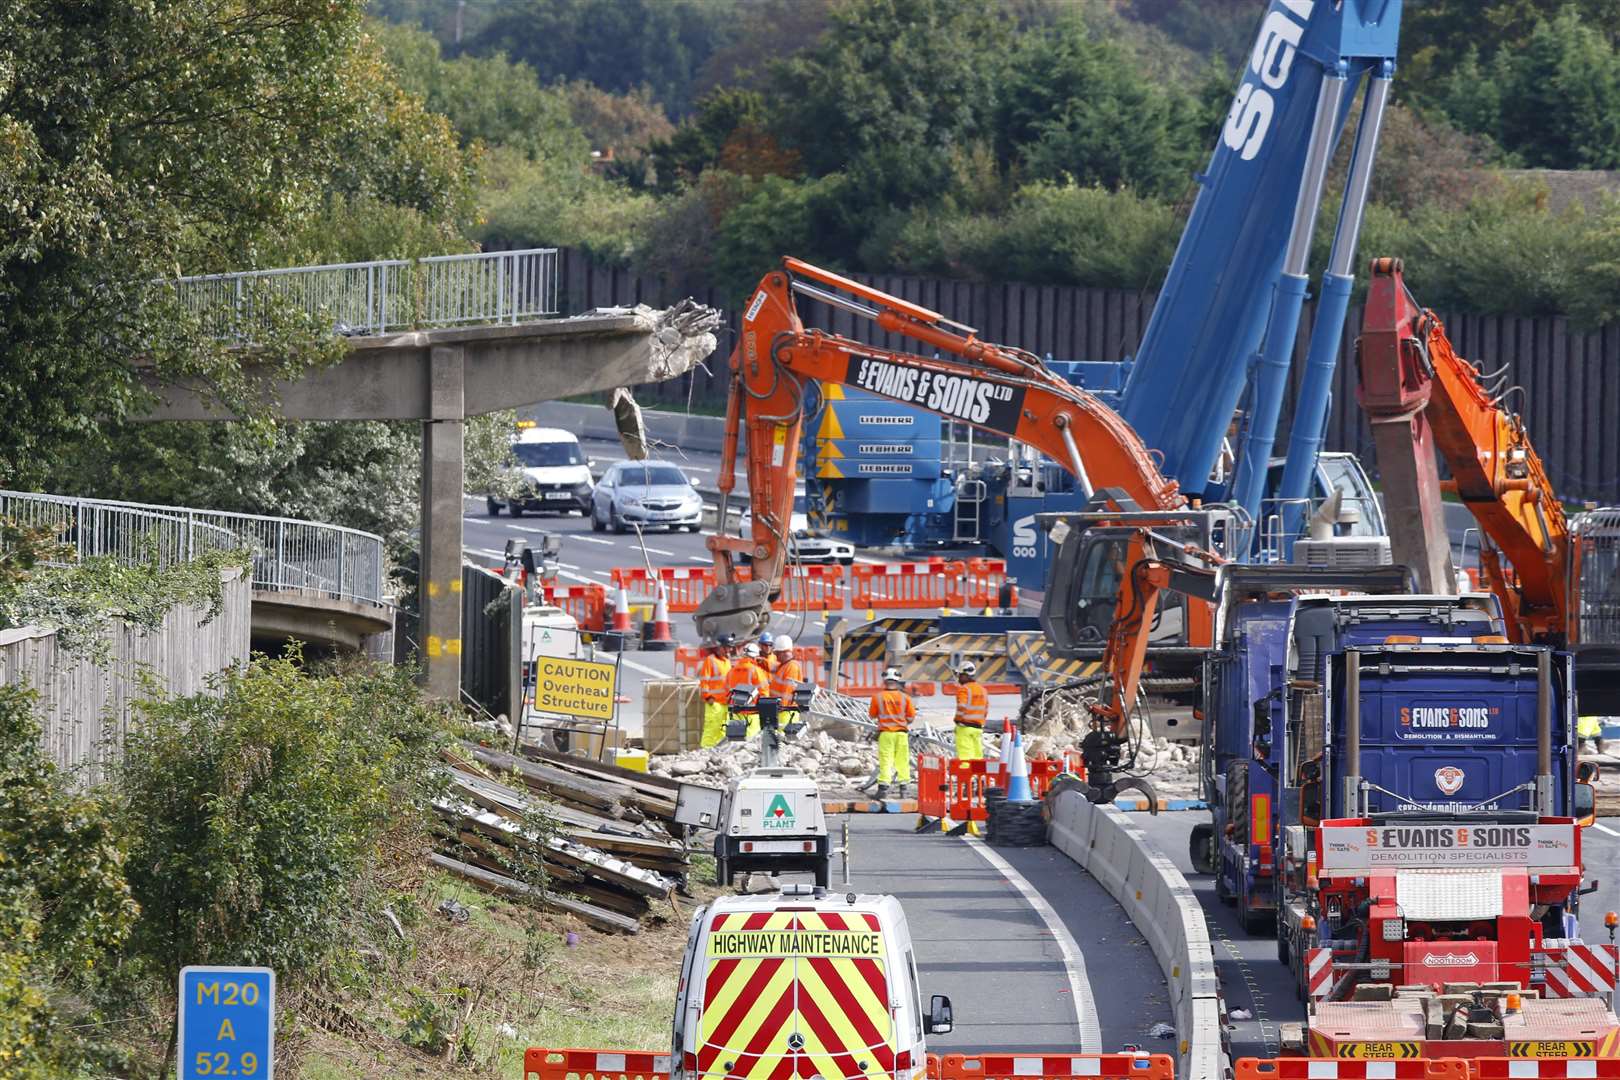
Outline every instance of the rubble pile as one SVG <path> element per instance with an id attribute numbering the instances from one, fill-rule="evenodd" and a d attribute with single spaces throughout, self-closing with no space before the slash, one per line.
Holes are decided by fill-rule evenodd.
<path id="1" fill-rule="evenodd" d="M 874 742 L 839 739 L 824 729 L 782 741 L 780 758 L 784 766 L 798 769 L 814 778 L 823 797 L 852 797 L 876 771 L 876 748 Z M 744 742 L 724 742 L 712 748 L 693 750 L 678 754 L 654 756 L 650 762 L 653 775 L 719 788 L 757 766 L 759 758 L 758 740 Z"/>
<path id="2" fill-rule="evenodd" d="M 1078 746 L 1090 723 L 1089 707 L 1102 685 L 1100 679 L 1091 685 L 1047 693 L 1031 699 L 1023 711 L 1021 722 L 1027 738 L 1026 753 L 1035 758 L 1060 756 L 1065 751 Z M 1163 798 L 1195 798 L 1200 796 L 1198 772 L 1201 754 L 1197 746 L 1165 740 L 1152 734 L 1139 713 L 1133 720 L 1130 744 L 1137 748 L 1134 763 L 1128 761 L 1127 770 L 1130 774 L 1146 777 Z"/>

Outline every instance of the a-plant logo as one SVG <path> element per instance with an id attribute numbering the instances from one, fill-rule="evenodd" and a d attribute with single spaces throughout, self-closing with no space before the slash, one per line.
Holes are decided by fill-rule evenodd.
<path id="1" fill-rule="evenodd" d="M 1441 793 L 1447 796 L 1455 795 L 1461 788 L 1464 782 L 1466 774 L 1463 770 L 1455 766 L 1448 765 L 1437 769 L 1434 774 L 1436 784 Z"/>
<path id="2" fill-rule="evenodd" d="M 785 794 L 778 793 L 773 798 L 767 809 L 764 819 L 764 827 L 768 830 L 790 830 L 794 827 L 795 821 L 794 813 Z"/>

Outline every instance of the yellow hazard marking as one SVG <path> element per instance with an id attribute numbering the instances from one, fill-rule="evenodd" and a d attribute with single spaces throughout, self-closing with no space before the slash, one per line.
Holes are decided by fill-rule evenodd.
<path id="1" fill-rule="evenodd" d="M 839 479 L 844 478 L 842 473 L 834 462 L 829 460 L 822 460 L 818 466 L 816 472 L 818 478 L 828 478 Z"/>
<path id="2" fill-rule="evenodd" d="M 427 583 L 427 589 L 429 597 L 436 597 L 440 595 L 440 587 L 438 583 L 430 580 Z"/>
<path id="3" fill-rule="evenodd" d="M 1542 1041 L 1514 1041 L 1508 1044 L 1508 1056 L 1518 1058 L 1555 1058 L 1592 1057 L 1594 1052 L 1594 1043 L 1585 1041 Z"/>
<path id="4" fill-rule="evenodd" d="M 453 594 L 458 594 L 462 592 L 462 582 L 460 578 L 458 578 L 449 583 L 449 591 Z"/>
<path id="5" fill-rule="evenodd" d="M 431 658 L 439 657 L 443 653 L 441 637 L 435 635 L 427 635 L 425 639 L 425 646 L 426 654 Z"/>
<path id="6" fill-rule="evenodd" d="M 446 638 L 443 642 L 443 650 L 446 655 L 460 656 L 462 651 L 460 638 Z"/>
<path id="7" fill-rule="evenodd" d="M 1358 1042 L 1338 1044 L 1336 1056 L 1343 1059 L 1396 1060 L 1416 1059 L 1420 1057 L 1421 1051 L 1420 1044 L 1415 1042 Z"/>
<path id="8" fill-rule="evenodd" d="M 846 456 L 841 452 L 836 441 L 830 440 L 822 440 L 818 441 L 817 453 L 818 457 L 825 460 L 830 459 L 842 459 Z"/>

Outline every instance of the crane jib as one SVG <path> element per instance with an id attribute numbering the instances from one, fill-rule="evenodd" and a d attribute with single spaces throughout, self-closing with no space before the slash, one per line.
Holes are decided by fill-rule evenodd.
<path id="1" fill-rule="evenodd" d="M 921 369 L 866 356 L 851 355 L 844 381 L 848 385 L 945 416 L 1009 435 L 1016 433 L 1025 394 L 1024 388 L 1002 381 L 976 378 L 970 375 Z"/>

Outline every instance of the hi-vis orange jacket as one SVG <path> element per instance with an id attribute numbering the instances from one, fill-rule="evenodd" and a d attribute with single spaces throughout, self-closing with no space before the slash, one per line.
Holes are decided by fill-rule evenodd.
<path id="1" fill-rule="evenodd" d="M 899 690 L 884 690 L 872 698 L 869 713 L 877 722 L 879 732 L 903 732 L 908 730 L 910 722 L 916 717 L 916 707 L 909 695 Z"/>
<path id="2" fill-rule="evenodd" d="M 988 696 L 983 686 L 976 682 L 959 684 L 955 694 L 956 705 L 955 724 L 983 729 L 988 715 Z"/>
<path id="3" fill-rule="evenodd" d="M 732 665 L 725 657 L 712 653 L 704 657 L 699 673 L 700 691 L 703 700 L 707 702 L 722 702 L 726 701 L 727 685 L 727 676 Z"/>
<path id="4" fill-rule="evenodd" d="M 790 659 L 775 668 L 770 677 L 772 695 L 781 700 L 790 702 L 793 694 L 798 688 L 798 684 L 805 681 L 802 666 L 797 659 Z"/>
<path id="5" fill-rule="evenodd" d="M 744 657 L 733 661 L 726 677 L 726 688 L 728 692 L 738 686 L 749 685 L 756 687 L 759 695 L 769 696 L 770 692 L 770 680 L 764 670 L 753 659 Z"/>

